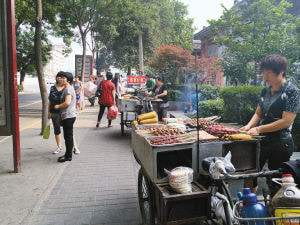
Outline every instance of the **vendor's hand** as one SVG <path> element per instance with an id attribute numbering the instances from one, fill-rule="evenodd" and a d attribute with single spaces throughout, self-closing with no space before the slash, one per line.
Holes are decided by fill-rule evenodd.
<path id="1" fill-rule="evenodd" d="M 253 136 L 258 135 L 260 134 L 259 127 L 255 127 L 253 128 L 252 128 L 246 133 Z"/>
<path id="2" fill-rule="evenodd" d="M 252 128 L 248 125 L 242 127 L 238 130 L 241 131 L 248 131 Z"/>
<path id="3" fill-rule="evenodd" d="M 54 109 L 59 109 L 59 105 L 54 105 Z"/>

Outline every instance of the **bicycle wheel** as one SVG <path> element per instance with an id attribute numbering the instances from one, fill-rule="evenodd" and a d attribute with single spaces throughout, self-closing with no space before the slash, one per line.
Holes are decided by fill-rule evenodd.
<path id="1" fill-rule="evenodd" d="M 142 169 L 140 169 L 138 175 L 138 197 L 140 210 L 141 214 L 142 224 L 145 225 L 154 225 L 155 223 L 153 205 L 153 195 L 149 180 L 148 179 L 143 173 Z"/>

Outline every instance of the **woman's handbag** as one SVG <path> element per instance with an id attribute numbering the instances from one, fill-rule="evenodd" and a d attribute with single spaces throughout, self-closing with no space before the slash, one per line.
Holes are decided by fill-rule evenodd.
<path id="1" fill-rule="evenodd" d="M 115 105 L 110 107 L 109 107 L 107 115 L 107 119 L 112 120 L 116 119 L 118 114 L 118 109 Z"/>

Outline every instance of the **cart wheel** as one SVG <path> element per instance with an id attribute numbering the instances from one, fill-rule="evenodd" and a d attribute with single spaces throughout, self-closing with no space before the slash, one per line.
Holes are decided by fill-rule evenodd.
<path id="1" fill-rule="evenodd" d="M 123 111 L 121 114 L 121 123 L 120 121 L 121 129 L 121 134 L 124 135 L 125 131 L 125 125 L 123 117 Z"/>
<path id="2" fill-rule="evenodd" d="M 142 225 L 154 225 L 155 223 L 153 205 L 153 196 L 149 181 L 147 177 L 143 174 L 142 169 L 140 169 L 138 175 L 138 194 L 139 204 L 141 215 L 142 221 Z"/>

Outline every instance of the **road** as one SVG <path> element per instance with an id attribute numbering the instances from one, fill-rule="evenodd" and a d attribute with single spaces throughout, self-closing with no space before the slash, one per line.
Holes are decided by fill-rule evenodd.
<path id="1" fill-rule="evenodd" d="M 19 93 L 19 111 L 20 129 L 21 131 L 35 125 L 40 122 L 41 114 L 41 99 L 39 91 L 38 83 L 36 78 L 29 78 L 25 84 L 25 90 L 23 93 Z M 9 137 L 6 137 L 0 136 L 0 143 Z"/>

